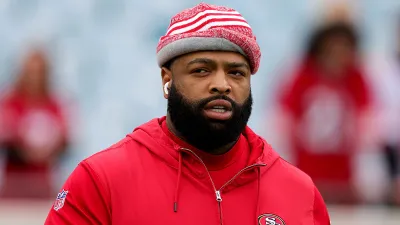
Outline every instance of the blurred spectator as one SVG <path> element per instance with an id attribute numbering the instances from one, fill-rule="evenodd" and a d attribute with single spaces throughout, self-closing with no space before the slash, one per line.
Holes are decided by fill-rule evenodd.
<path id="1" fill-rule="evenodd" d="M 0 148 L 5 158 L 5 167 L 4 178 L 0 185 L 0 196 L 3 198 L 42 198 L 53 197 L 52 182 L 51 174 L 52 166 L 56 164 L 59 157 L 66 149 L 68 143 L 67 126 L 65 117 L 61 106 L 55 97 L 50 91 L 50 69 L 47 57 L 44 51 L 36 49 L 28 54 L 18 75 L 16 82 L 10 89 L 5 92 L 0 101 Z"/>
<path id="2" fill-rule="evenodd" d="M 400 158 L 400 148 L 399 143 L 394 143 L 386 142 L 388 143 L 383 143 L 383 147 L 385 154 L 385 158 L 387 162 L 387 167 L 390 180 L 390 187 L 388 195 L 387 202 L 390 205 L 396 206 L 400 206 L 400 162 L 399 164 Z"/>
<path id="3" fill-rule="evenodd" d="M 388 78 L 387 85 L 384 85 L 384 91 L 387 93 L 386 98 L 387 107 L 385 108 L 386 112 L 384 116 L 386 119 L 386 127 L 384 128 L 386 132 L 386 138 L 383 144 L 383 147 L 386 157 L 388 171 L 391 182 L 390 183 L 390 189 L 388 197 L 388 203 L 396 206 L 400 206 L 400 24 L 398 20 L 396 31 L 396 37 L 395 50 L 393 60 L 387 60 L 387 62 L 392 62 L 391 71 L 387 74 Z"/>
<path id="4" fill-rule="evenodd" d="M 377 88 L 377 93 L 379 93 L 379 100 L 380 104 L 379 108 L 380 130 L 380 144 L 385 156 L 385 160 L 388 177 L 390 180 L 387 198 L 387 203 L 394 205 L 400 206 L 400 25 L 399 20 L 396 24 L 395 32 L 396 38 L 393 50 L 389 55 L 374 55 L 370 60 L 371 64 L 369 67 L 371 76 L 374 80 L 375 88 Z"/>
<path id="5" fill-rule="evenodd" d="M 371 93 L 359 64 L 359 39 L 357 31 L 352 24 L 344 21 L 331 21 L 316 28 L 310 39 L 305 56 L 289 82 L 285 83 L 278 94 L 278 100 L 281 110 L 276 119 L 280 132 L 280 137 L 289 138 L 283 141 L 289 144 L 290 161 L 312 177 L 325 199 L 329 203 L 356 203 L 359 199 L 354 183 L 353 162 L 353 157 L 360 148 L 364 148 L 365 135 L 365 118 L 370 110 L 371 100 Z"/>

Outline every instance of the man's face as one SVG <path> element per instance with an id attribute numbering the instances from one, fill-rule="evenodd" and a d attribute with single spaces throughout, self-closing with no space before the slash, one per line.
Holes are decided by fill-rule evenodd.
<path id="1" fill-rule="evenodd" d="M 251 113 L 252 101 L 250 86 L 250 78 L 251 74 L 248 62 L 243 56 L 237 53 L 229 52 L 197 52 L 182 56 L 176 59 L 169 69 L 163 69 L 163 83 L 169 81 L 171 85 L 168 97 L 168 110 L 169 116 L 175 128 L 184 139 L 194 146 L 205 151 L 211 151 L 235 141 L 243 130 L 246 125 Z"/>

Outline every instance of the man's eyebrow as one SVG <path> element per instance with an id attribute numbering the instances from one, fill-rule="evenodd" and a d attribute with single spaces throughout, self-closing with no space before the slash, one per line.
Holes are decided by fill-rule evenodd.
<path id="1" fill-rule="evenodd" d="M 216 63 L 212 60 L 207 58 L 196 58 L 192 60 L 186 65 L 189 66 L 193 64 L 199 63 L 206 64 L 214 64 Z"/>
<path id="2" fill-rule="evenodd" d="M 213 60 L 206 58 L 196 58 L 192 60 L 187 64 L 187 67 L 193 64 L 199 63 L 202 64 L 209 64 L 216 65 L 216 62 Z M 244 67 L 250 70 L 250 67 L 248 63 L 242 62 L 226 62 L 225 61 L 224 66 L 231 68 L 235 68 Z"/>
<path id="3" fill-rule="evenodd" d="M 226 67 L 235 68 L 242 67 L 246 67 L 249 71 L 250 69 L 250 65 L 249 67 L 248 63 L 236 62 L 228 62 L 224 63 Z"/>

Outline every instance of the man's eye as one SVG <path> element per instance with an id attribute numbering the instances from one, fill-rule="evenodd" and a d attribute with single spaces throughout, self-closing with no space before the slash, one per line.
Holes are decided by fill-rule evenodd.
<path id="1" fill-rule="evenodd" d="M 199 73 L 199 74 L 203 73 L 207 73 L 208 71 L 208 70 L 201 68 L 197 69 L 196 69 L 191 72 L 194 73 Z"/>
<path id="2" fill-rule="evenodd" d="M 245 73 L 241 71 L 230 71 L 229 74 L 236 76 L 245 76 Z"/>

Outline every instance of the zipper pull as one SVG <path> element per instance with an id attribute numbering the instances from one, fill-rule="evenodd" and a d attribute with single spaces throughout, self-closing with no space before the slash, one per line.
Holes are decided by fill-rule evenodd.
<path id="1" fill-rule="evenodd" d="M 220 191 L 216 191 L 216 199 L 219 203 L 220 202 L 222 201 L 222 197 L 221 196 Z"/>

